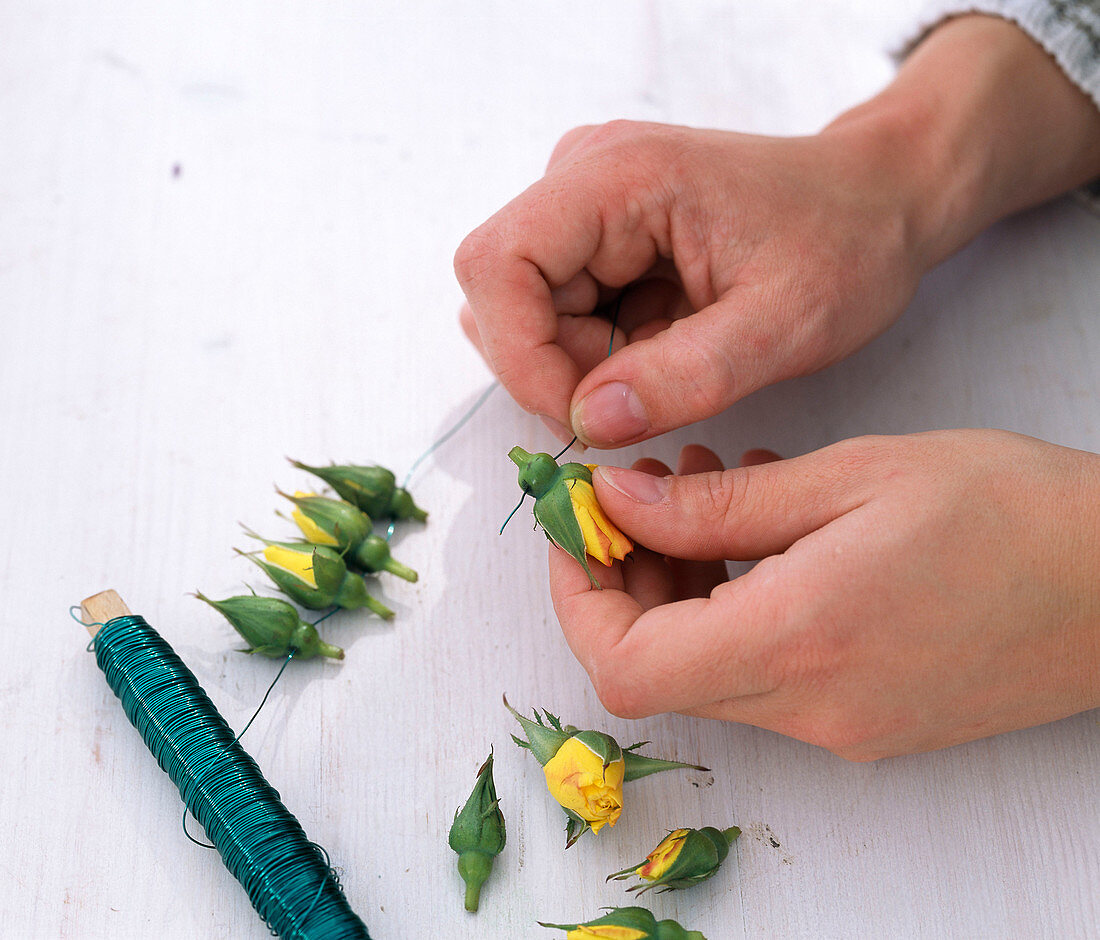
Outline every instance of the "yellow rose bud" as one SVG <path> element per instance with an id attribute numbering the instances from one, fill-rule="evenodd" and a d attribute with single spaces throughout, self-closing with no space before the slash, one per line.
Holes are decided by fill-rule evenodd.
<path id="1" fill-rule="evenodd" d="M 518 746 L 528 749 L 543 767 L 549 792 L 565 810 L 568 817 L 566 829 L 566 848 L 572 846 L 587 830 L 597 831 L 606 824 L 614 825 L 622 811 L 624 783 L 666 770 L 691 768 L 701 770 L 707 768 L 637 754 L 636 750 L 648 742 L 641 742 L 624 749 L 608 734 L 593 730 L 580 730 L 571 725 L 563 725 L 558 717 L 544 710 L 541 716 L 536 708 L 533 721 L 512 709 L 505 697 L 504 704 L 519 722 L 527 738 L 512 736 Z M 565 930 L 582 925 L 568 925 Z"/>
<path id="2" fill-rule="evenodd" d="M 707 940 L 700 932 L 687 930 L 671 919 L 658 921 L 649 910 L 639 907 L 608 908 L 608 914 L 584 923 L 554 924 L 540 921 L 541 926 L 567 930 L 566 940 L 662 940 Z"/>
<path id="3" fill-rule="evenodd" d="M 635 869 L 637 876 L 647 880 L 655 880 L 661 877 L 675 861 L 683 849 L 688 829 L 677 829 L 670 833 L 647 857 L 647 861 Z"/>
<path id="4" fill-rule="evenodd" d="M 322 528 L 311 518 L 304 513 L 299 507 L 292 511 L 292 518 L 302 532 L 304 536 L 310 543 L 335 547 L 342 547 L 338 539 Z M 316 494 L 311 492 L 295 491 L 294 499 L 301 499 L 316 498 Z"/>
<path id="5" fill-rule="evenodd" d="M 290 572 L 296 577 L 314 589 L 318 588 L 313 569 L 313 557 L 312 548 L 296 550 L 280 545 L 271 544 L 264 546 L 263 555 L 268 562 Z"/>
<path id="6" fill-rule="evenodd" d="M 372 573 L 387 571 L 413 583 L 419 577 L 414 570 L 393 558 L 387 540 L 372 533 L 372 523 L 369 516 L 350 502 L 299 491 L 292 496 L 279 492 L 295 504 L 292 518 L 310 543 L 338 550 L 350 569 Z"/>
<path id="7" fill-rule="evenodd" d="M 349 570 L 341 554 L 330 547 L 301 542 L 274 542 L 248 532 L 265 543 L 262 560 L 253 553 L 241 552 L 269 575 L 278 588 L 304 607 L 319 609 L 334 605 L 347 609 L 366 607 L 386 619 L 394 617 L 393 611 L 367 593 L 365 582 L 361 576 Z"/>
<path id="8" fill-rule="evenodd" d="M 339 541 L 322 529 L 312 520 L 299 510 L 295 510 L 291 513 L 293 519 L 307 540 L 313 544 L 324 545 L 332 547 L 339 547 Z"/>
<path id="9" fill-rule="evenodd" d="M 642 882 L 626 890 L 642 894 L 654 888 L 674 890 L 692 886 L 713 877 L 730 852 L 730 845 L 739 837 L 741 830 L 732 825 L 723 831 L 714 827 L 692 828 L 679 828 L 669 833 L 646 858 L 642 863 L 634 865 L 608 876 L 608 880 L 622 880 L 636 875 Z"/>
<path id="10" fill-rule="evenodd" d="M 564 808 L 571 811 L 588 823 L 592 830 L 597 832 L 606 824 L 614 826 L 622 811 L 625 762 L 621 755 L 605 765 L 602 757 L 576 737 L 570 737 L 543 767 L 549 792 Z"/>
<path id="11" fill-rule="evenodd" d="M 594 588 L 601 588 L 588 566 L 587 558 L 591 556 L 606 566 L 611 566 L 613 559 L 623 560 L 633 547 L 631 541 L 610 521 L 598 503 L 592 483 L 592 466 L 571 462 L 559 466 L 551 455 L 544 453 L 530 454 L 517 445 L 509 453 L 509 457 L 519 468 L 518 482 L 523 492 L 535 498 L 534 515 L 537 522 L 554 544 L 571 555 L 582 565 Z"/>
<path id="12" fill-rule="evenodd" d="M 606 924 L 605 925 L 581 926 L 568 932 L 566 940 L 606 940 L 644 940 L 652 935 L 644 931 L 629 927 Z"/>

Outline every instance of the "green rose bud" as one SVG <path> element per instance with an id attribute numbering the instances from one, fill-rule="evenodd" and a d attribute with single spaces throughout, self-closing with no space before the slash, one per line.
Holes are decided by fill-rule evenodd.
<path id="1" fill-rule="evenodd" d="M 281 599 L 252 595 L 234 596 L 221 601 L 214 601 L 197 591 L 195 596 L 220 612 L 250 646 L 244 652 L 276 658 L 287 657 L 292 651 L 297 658 L 308 659 L 320 655 L 337 659 L 344 659 L 344 650 L 323 641 L 313 625 L 302 620 L 293 605 Z"/>
<path id="2" fill-rule="evenodd" d="M 280 493 L 296 505 L 291 516 L 310 543 L 332 547 L 346 553 L 345 557 L 351 565 L 363 571 L 374 573 L 385 570 L 414 583 L 418 577 L 417 572 L 392 557 L 389 546 L 385 539 L 372 533 L 372 523 L 369 516 L 350 502 L 298 491 L 294 496 Z"/>
<path id="3" fill-rule="evenodd" d="M 613 874 L 608 879 L 622 880 L 636 874 L 641 880 L 640 884 L 633 886 L 627 890 L 641 894 L 653 888 L 661 887 L 663 891 L 685 888 L 702 882 L 713 876 L 729 853 L 729 847 L 742 831 L 734 826 L 721 831 L 713 827 L 699 829 L 683 828 L 670 832 L 648 856 L 645 861 Z"/>
<path id="4" fill-rule="evenodd" d="M 543 767 L 548 790 L 567 813 L 567 848 L 571 846 L 587 831 L 599 832 L 605 824 L 613 827 L 619 818 L 623 805 L 623 784 L 657 772 L 681 768 L 706 771 L 705 767 L 637 755 L 634 751 L 649 742 L 642 742 L 623 749 L 611 735 L 597 731 L 582 731 L 571 725 L 563 726 L 558 717 L 544 710 L 541 717 L 536 709 L 533 721 L 513 710 L 505 698 L 504 703 L 521 725 L 528 740 L 512 736 L 517 745 L 529 749 Z"/>
<path id="5" fill-rule="evenodd" d="M 566 940 L 707 940 L 701 932 L 686 930 L 673 920 L 657 920 L 651 912 L 641 907 L 607 908 L 608 913 L 601 917 L 584 923 L 558 924 L 539 922 L 541 926 L 568 931 Z"/>
<path id="6" fill-rule="evenodd" d="M 449 835 L 449 845 L 458 855 L 458 871 L 466 885 L 465 910 L 473 912 L 478 910 L 481 887 L 491 872 L 495 858 L 504 848 L 506 840 L 505 820 L 500 810 L 492 773 L 493 757 L 492 752 L 479 770 L 473 790 L 465 805 L 457 811 Z"/>
<path id="7" fill-rule="evenodd" d="M 336 551 L 326 546 L 316 546 L 306 542 L 278 542 L 261 539 L 265 545 L 263 552 L 264 560 L 255 557 L 257 553 L 242 553 L 266 572 L 279 589 L 303 606 L 312 609 L 323 609 L 334 605 L 347 609 L 367 608 L 385 619 L 394 617 L 393 611 L 368 594 L 363 577 L 349 570 L 343 559 Z"/>
<path id="8" fill-rule="evenodd" d="M 334 465 L 316 468 L 291 459 L 291 464 L 317 476 L 333 487 L 342 498 L 355 505 L 374 519 L 384 518 L 425 520 L 428 513 L 416 506 L 407 490 L 396 486 L 394 473 L 380 466 Z"/>

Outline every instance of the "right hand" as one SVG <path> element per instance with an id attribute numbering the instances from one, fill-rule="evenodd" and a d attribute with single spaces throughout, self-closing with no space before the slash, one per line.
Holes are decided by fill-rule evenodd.
<path id="1" fill-rule="evenodd" d="M 596 495 L 608 518 L 636 543 L 624 562 L 591 566 L 604 590 L 595 590 L 576 561 L 554 546 L 550 548 L 550 592 L 565 637 L 609 712 L 631 719 L 671 711 L 767 727 L 857 760 L 928 750 L 1045 722 L 1100 706 L 1100 456 L 1001 431 L 956 430 L 848 440 L 786 461 L 757 450 L 730 471 L 705 447 L 685 447 L 676 476 L 654 460 L 638 461 L 633 470 L 599 467 L 592 474 Z M 724 559 L 762 559 L 750 572 L 728 581 Z"/>
<path id="2" fill-rule="evenodd" d="M 786 378 L 813 372 L 849 354 L 887 327 L 906 306 L 925 267 L 908 212 L 918 201 L 874 134 L 839 125 L 811 138 L 776 138 L 649 124 L 618 122 L 569 132 L 558 144 L 545 176 L 467 237 L 456 254 L 456 271 L 468 301 L 462 315 L 463 328 L 520 406 L 541 416 L 564 441 L 575 432 L 583 443 L 600 447 L 620 447 L 714 415 L 753 390 Z M 622 293 L 614 353 L 608 358 L 609 322 L 599 316 Z"/>

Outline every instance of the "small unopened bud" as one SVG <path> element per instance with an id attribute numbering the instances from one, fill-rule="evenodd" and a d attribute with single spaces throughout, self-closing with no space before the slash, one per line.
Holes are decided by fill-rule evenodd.
<path id="1" fill-rule="evenodd" d="M 235 596 L 219 601 L 212 600 L 197 591 L 196 596 L 220 612 L 249 645 L 245 652 L 280 659 L 293 653 L 297 658 L 308 659 L 320 655 L 337 659 L 344 659 L 344 650 L 322 641 L 314 625 L 302 620 L 293 605 L 281 599 L 254 595 Z"/>
<path id="2" fill-rule="evenodd" d="M 313 467 L 291 459 L 293 465 L 317 476 L 333 487 L 342 498 L 355 505 L 374 519 L 384 518 L 425 520 L 428 514 L 416 505 L 408 491 L 396 485 L 394 473 L 380 466 L 338 465 Z"/>
<path id="3" fill-rule="evenodd" d="M 458 855 L 458 871 L 466 885 L 465 910 L 473 912 L 478 910 L 481 887 L 491 872 L 495 857 L 503 850 L 506 840 L 505 820 L 500 810 L 492 773 L 493 757 L 491 753 L 479 770 L 473 790 L 465 805 L 457 811 L 449 835 L 449 845 Z"/>

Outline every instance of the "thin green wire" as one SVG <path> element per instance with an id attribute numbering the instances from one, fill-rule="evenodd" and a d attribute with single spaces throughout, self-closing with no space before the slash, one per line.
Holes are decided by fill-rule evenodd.
<path id="1" fill-rule="evenodd" d="M 617 300 L 610 323 L 611 331 L 609 339 L 607 357 L 611 356 L 613 352 L 615 333 L 622 304 L 627 289 L 623 289 Z M 508 523 L 515 514 L 521 507 L 525 498 L 530 494 L 524 489 L 519 501 L 509 514 L 500 528 L 498 535 L 502 534 Z M 552 458 L 556 462 L 577 442 L 578 437 L 574 435 L 571 440 Z M 393 527 L 391 522 L 391 533 Z"/>
<path id="2" fill-rule="evenodd" d="M 227 867 L 245 889 L 254 907 L 275 935 L 296 940 L 369 940 L 368 930 L 349 905 L 324 849 L 310 840 L 244 749 L 193 675 L 162 637 L 140 615 L 115 618 L 100 629 L 93 641 L 97 664 L 160 766 L 177 787 L 188 810 L 200 822 Z"/>
<path id="3" fill-rule="evenodd" d="M 500 385 L 495 380 L 482 392 L 474 403 L 467 411 L 448 431 L 435 441 L 416 459 L 407 472 L 401 484 L 402 488 L 407 488 L 415 472 L 422 463 L 461 429 L 480 409 L 485 403 L 492 392 Z M 391 540 L 395 531 L 395 520 L 390 520 L 385 537 L 387 543 Z"/>

